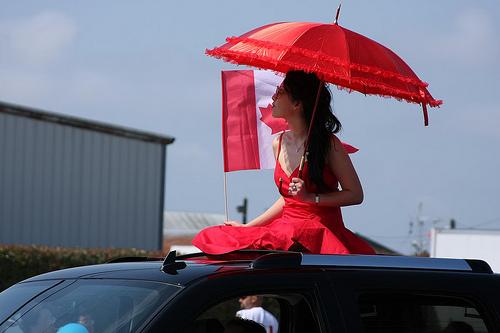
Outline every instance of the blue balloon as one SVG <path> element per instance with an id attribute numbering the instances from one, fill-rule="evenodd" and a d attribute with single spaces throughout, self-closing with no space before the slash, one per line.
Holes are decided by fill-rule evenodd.
<path id="1" fill-rule="evenodd" d="M 75 323 L 70 323 L 63 326 L 58 329 L 57 333 L 89 333 L 89 332 L 85 326 L 81 324 Z"/>

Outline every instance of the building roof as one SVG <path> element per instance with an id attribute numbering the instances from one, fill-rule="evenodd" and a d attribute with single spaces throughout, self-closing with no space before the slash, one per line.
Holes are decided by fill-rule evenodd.
<path id="1" fill-rule="evenodd" d="M 224 214 L 208 213 L 178 212 L 166 211 L 164 213 L 164 221 L 163 234 L 165 238 L 171 238 L 185 236 L 193 236 L 198 233 L 202 229 L 211 226 L 219 225 L 223 224 L 225 218 Z M 399 255 L 401 254 L 365 236 L 358 233 L 355 234 L 360 237 L 370 244 L 378 254 Z M 184 244 L 175 244 L 178 245 L 186 245 Z"/>
<path id="2" fill-rule="evenodd" d="M 373 248 L 374 248 L 377 254 L 396 255 L 402 255 L 402 254 L 392 249 L 391 249 L 380 243 L 359 233 L 355 233 L 356 235 L 366 241 Z"/>
<path id="3" fill-rule="evenodd" d="M 52 112 L 32 108 L 8 103 L 2 102 L 0 100 L 0 112 L 6 113 L 18 116 L 30 118 L 48 122 L 54 123 L 106 133 L 149 142 L 153 142 L 163 144 L 170 144 L 174 142 L 175 138 L 169 136 L 161 135 L 144 131 L 128 128 L 95 121 L 88 120 L 72 116 L 64 115 Z"/>
<path id="4" fill-rule="evenodd" d="M 499 235 L 500 233 L 500 229 L 486 229 L 464 228 L 432 228 L 437 232 L 443 234 L 452 234 L 473 235 Z"/>
<path id="5" fill-rule="evenodd" d="M 165 211 L 164 216 L 163 233 L 165 237 L 173 237 L 194 235 L 204 228 L 211 226 L 223 224 L 225 217 L 223 214 L 211 213 L 181 212 Z"/>

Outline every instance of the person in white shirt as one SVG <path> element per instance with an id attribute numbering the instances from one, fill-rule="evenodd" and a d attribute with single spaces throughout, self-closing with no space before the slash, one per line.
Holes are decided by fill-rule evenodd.
<path id="1" fill-rule="evenodd" d="M 250 296 L 243 296 L 239 298 L 241 310 L 237 311 L 236 316 L 242 318 L 252 320 L 263 325 L 265 328 L 267 333 L 278 333 L 278 322 L 276 318 L 269 312 L 262 308 L 263 297 L 258 295 L 254 295 Z"/>

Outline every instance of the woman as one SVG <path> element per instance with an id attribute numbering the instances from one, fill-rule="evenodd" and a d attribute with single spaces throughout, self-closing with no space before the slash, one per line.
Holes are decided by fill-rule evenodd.
<path id="1" fill-rule="evenodd" d="M 310 140 L 307 158 L 300 178 L 299 175 L 299 164 L 305 148 L 305 143 L 320 80 L 315 75 L 299 71 L 290 71 L 286 76 L 282 84 L 273 96 L 272 117 L 284 118 L 288 123 L 290 131 L 280 134 L 273 142 L 273 148 L 276 159 L 274 178 L 281 195 L 267 211 L 245 225 L 235 221 L 227 221 L 224 226 L 209 227 L 201 231 L 193 240 L 193 244 L 204 252 L 210 254 L 220 254 L 239 249 L 261 249 L 294 250 L 311 253 L 334 254 L 374 254 L 373 248 L 344 227 L 340 207 L 360 204 L 363 199 L 362 187 L 351 161 L 338 138 L 334 134 L 341 130 L 341 123 L 333 114 L 330 106 L 331 94 L 323 82 Z"/>

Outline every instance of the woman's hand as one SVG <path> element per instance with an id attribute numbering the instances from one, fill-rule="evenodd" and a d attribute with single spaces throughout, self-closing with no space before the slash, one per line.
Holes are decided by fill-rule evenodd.
<path id="1" fill-rule="evenodd" d="M 226 226 L 241 227 L 245 227 L 246 225 L 241 223 L 237 221 L 229 220 L 231 221 L 224 221 L 224 225 Z"/>
<path id="2" fill-rule="evenodd" d="M 301 179 L 296 177 L 292 177 L 290 185 L 289 183 L 289 189 L 288 191 L 291 196 L 296 196 L 298 200 L 306 202 L 309 198 L 311 194 L 310 193 L 306 191 L 305 187 L 304 180 Z"/>

